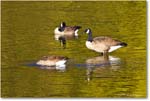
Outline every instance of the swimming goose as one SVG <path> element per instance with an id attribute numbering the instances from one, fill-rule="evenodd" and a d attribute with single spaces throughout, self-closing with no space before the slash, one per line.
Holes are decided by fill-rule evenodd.
<path id="1" fill-rule="evenodd" d="M 42 66 L 54 66 L 59 67 L 60 65 L 60 67 L 63 66 L 64 66 L 68 59 L 68 57 L 60 56 L 43 56 L 45 57 L 41 57 L 43 58 L 36 63 L 36 64 Z"/>
<path id="2" fill-rule="evenodd" d="M 127 45 L 127 44 L 118 40 L 113 39 L 110 37 L 104 36 L 92 38 L 92 33 L 91 29 L 87 28 L 89 29 L 87 29 L 84 31 L 88 34 L 88 38 L 86 42 L 86 46 L 87 48 L 95 51 L 101 53 L 103 53 L 103 55 L 107 55 L 108 52 L 111 52 L 122 47 L 128 46 Z"/>
<path id="3" fill-rule="evenodd" d="M 75 37 L 78 37 L 78 32 L 81 27 L 82 26 L 66 26 L 66 23 L 64 22 L 62 22 L 60 26 L 56 28 L 55 28 L 54 32 L 55 36 L 55 38 L 57 41 L 60 36 L 73 37 L 71 36 Z"/>

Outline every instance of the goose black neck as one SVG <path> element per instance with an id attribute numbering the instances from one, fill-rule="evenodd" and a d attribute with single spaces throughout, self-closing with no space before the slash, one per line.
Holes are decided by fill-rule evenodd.
<path id="1" fill-rule="evenodd" d="M 88 41 L 92 42 L 93 40 L 92 36 L 92 32 L 90 32 L 88 33 L 88 37 L 87 41 Z"/>

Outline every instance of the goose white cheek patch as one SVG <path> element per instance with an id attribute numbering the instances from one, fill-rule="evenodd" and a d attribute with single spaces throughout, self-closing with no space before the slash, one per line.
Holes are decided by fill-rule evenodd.
<path id="1" fill-rule="evenodd" d="M 63 27 L 63 24 L 61 22 L 61 27 Z"/>
<path id="2" fill-rule="evenodd" d="M 88 33 L 89 33 L 89 29 L 85 32 Z"/>

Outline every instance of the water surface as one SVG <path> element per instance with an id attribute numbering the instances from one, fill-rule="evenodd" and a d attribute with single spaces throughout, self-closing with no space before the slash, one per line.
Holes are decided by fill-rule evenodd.
<path id="1" fill-rule="evenodd" d="M 109 98 L 140 98 L 146 97 L 146 2 L 129 2 L 125 1 L 115 2 L 97 2 L 99 1 L 91 2 L 81 2 L 77 1 L 67 2 L 7 2 L 2 1 L 2 6 L 2 67 L 2 97 L 77 97 Z M 85 42 L 87 38 L 87 34 L 82 34 L 85 28 L 91 28 L 93 32 L 93 36 L 110 36 L 128 43 L 127 47 L 118 50 L 110 54 L 108 59 L 106 59 L 96 52 L 89 50 L 85 47 Z M 79 32 L 80 35 L 78 39 L 72 40 L 68 40 L 67 43 L 66 49 L 63 49 L 60 45 L 58 41 L 54 40 L 54 28 L 58 26 L 61 21 L 65 21 L 67 25 L 79 25 L 83 27 Z M 42 68 L 27 65 L 27 64 L 34 63 L 39 60 L 42 56 L 46 56 L 49 55 L 60 55 L 67 56 L 70 58 L 64 71 L 54 69 Z"/>

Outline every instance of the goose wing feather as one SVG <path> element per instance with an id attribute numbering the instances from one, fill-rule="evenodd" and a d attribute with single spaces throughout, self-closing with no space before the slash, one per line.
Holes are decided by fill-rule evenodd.
<path id="1" fill-rule="evenodd" d="M 111 37 L 107 37 L 103 36 L 101 37 L 95 37 L 93 40 L 94 43 L 97 44 L 104 44 L 110 47 L 111 46 L 116 46 L 120 44 L 121 42 L 118 40 L 112 39 Z"/>

